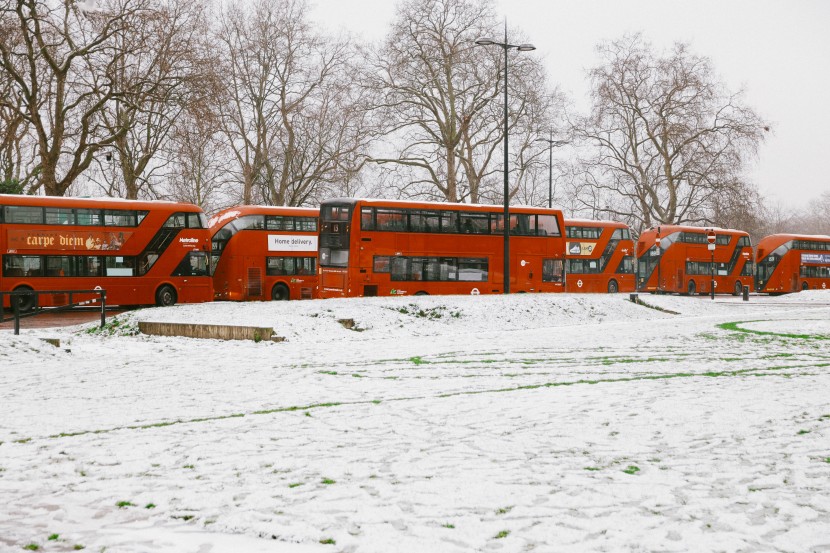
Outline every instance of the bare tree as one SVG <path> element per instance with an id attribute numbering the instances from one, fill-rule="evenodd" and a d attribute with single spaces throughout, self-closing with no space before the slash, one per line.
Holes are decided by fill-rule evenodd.
<path id="1" fill-rule="evenodd" d="M 123 92 L 115 86 L 114 75 L 123 54 L 118 44 L 132 26 L 135 18 L 142 10 L 144 0 L 91 0 L 84 2 L 69 0 L 19 0 L 13 3 L 6 2 L 0 6 L 0 16 L 5 21 L 14 21 L 14 32 L 0 36 L 0 68 L 12 79 L 14 92 L 22 99 L 20 114 L 31 127 L 37 142 L 37 164 L 33 171 L 38 176 L 29 187 L 30 191 L 43 188 L 48 195 L 63 195 L 76 178 L 90 166 L 97 151 L 114 143 L 127 129 L 108 130 L 103 126 L 101 114 L 107 104 L 123 97 Z"/>
<path id="2" fill-rule="evenodd" d="M 26 188 L 33 176 L 31 172 L 34 166 L 33 160 L 34 152 L 32 148 L 33 144 L 26 119 L 21 114 L 23 108 L 21 99 L 15 92 L 13 84 L 7 74 L 0 71 L 0 193 L 20 193 Z M 0 25 L 0 33 L 4 32 Z"/>
<path id="3" fill-rule="evenodd" d="M 129 34 L 118 37 L 117 47 L 122 51 L 112 73 L 115 86 L 124 93 L 116 101 L 108 103 L 102 115 L 107 132 L 117 136 L 106 156 L 99 156 L 101 184 L 108 195 L 136 199 L 142 194 L 149 197 L 161 195 L 165 190 L 152 190 L 153 180 L 165 182 L 167 162 L 159 155 L 166 142 L 177 119 L 188 104 L 211 92 L 215 84 L 211 79 L 212 56 L 209 52 L 206 4 L 187 0 L 147 0 L 147 4 L 134 20 Z"/>
<path id="4" fill-rule="evenodd" d="M 223 193 L 231 181 L 232 156 L 225 140 L 218 117 L 206 102 L 189 103 L 187 108 L 176 120 L 171 132 L 171 138 L 166 145 L 166 156 L 170 161 L 170 169 L 167 174 L 169 185 L 163 196 L 173 200 L 189 202 L 199 205 L 207 212 L 214 212 L 237 202 Z"/>
<path id="5" fill-rule="evenodd" d="M 590 115 L 575 122 L 574 131 L 594 153 L 583 160 L 582 181 L 592 190 L 588 202 L 601 196 L 606 213 L 624 218 L 637 230 L 660 223 L 711 223 L 717 202 L 744 194 L 748 185 L 740 176 L 747 159 L 755 154 L 768 126 L 755 112 L 741 102 L 741 93 L 729 93 L 715 77 L 709 59 L 691 54 L 687 44 L 677 44 L 666 55 L 657 55 L 638 33 L 598 47 L 604 62 L 590 71 L 593 105 Z"/>
<path id="6" fill-rule="evenodd" d="M 408 0 L 399 5 L 397 15 L 386 41 L 375 51 L 368 81 L 377 95 L 378 114 L 390 143 L 397 146 L 375 157 L 374 162 L 391 167 L 390 172 L 400 173 L 395 180 L 400 196 L 478 203 L 484 199 L 492 201 L 504 195 L 497 184 L 501 166 L 500 146 L 503 135 L 503 53 L 501 49 L 476 46 L 475 40 L 483 36 L 500 36 L 503 31 L 496 20 L 491 0 Z M 544 73 L 538 60 L 528 55 L 517 56 L 510 51 L 509 131 L 511 135 L 514 174 L 511 195 L 515 194 L 528 167 L 528 158 L 538 157 L 541 153 L 528 147 L 542 128 L 552 96 L 546 94 Z"/>
<path id="7" fill-rule="evenodd" d="M 223 125 L 238 166 L 238 179 L 242 186 L 241 200 L 246 204 L 255 200 L 274 205 L 300 205 L 318 200 L 323 190 L 354 177 L 368 139 L 366 110 L 362 106 L 362 92 L 355 82 L 355 49 L 346 41 L 326 38 L 315 32 L 305 18 L 307 7 L 305 0 L 254 0 L 252 4 L 229 8 L 223 18 L 219 37 L 228 61 L 224 68 L 226 96 L 220 99 Z"/>

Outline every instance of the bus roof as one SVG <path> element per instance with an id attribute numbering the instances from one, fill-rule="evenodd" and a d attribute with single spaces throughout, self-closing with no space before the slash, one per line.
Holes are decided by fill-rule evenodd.
<path id="1" fill-rule="evenodd" d="M 469 210 L 482 211 L 503 211 L 503 205 L 485 204 L 476 204 L 441 202 L 436 202 L 412 200 L 393 200 L 374 198 L 333 198 L 322 201 L 322 205 L 329 204 L 341 204 L 354 205 L 359 204 L 377 207 L 400 207 L 434 209 Z M 520 205 L 510 205 L 509 209 L 524 212 L 531 211 L 537 213 L 548 212 L 553 213 L 562 211 L 557 208 L 544 208 L 532 206 Z"/>
<path id="2" fill-rule="evenodd" d="M 665 235 L 676 232 L 697 232 L 695 231 L 705 232 L 711 230 L 721 233 L 743 235 L 748 235 L 748 232 L 742 230 L 717 227 L 704 227 L 688 225 L 660 225 L 657 227 L 652 227 L 642 232 L 641 237 L 647 233 L 656 233 L 659 227 L 661 235 Z"/>
<path id="3" fill-rule="evenodd" d="M 298 216 L 317 217 L 319 214 L 319 208 L 310 208 L 286 206 L 241 205 L 227 208 L 218 212 L 209 219 L 208 223 L 208 227 L 212 227 L 243 216 L 250 215 L 269 215 Z"/>
<path id="4" fill-rule="evenodd" d="M 102 197 L 71 197 L 49 196 L 17 195 L 8 195 L 0 194 L 0 205 L 38 206 L 45 207 L 73 207 L 80 208 L 89 207 L 93 204 L 102 209 L 109 207 L 116 209 L 139 209 L 150 210 L 164 208 L 171 211 L 175 210 L 201 212 L 201 208 L 195 204 L 158 200 L 129 200 L 120 198 Z"/>
<path id="5" fill-rule="evenodd" d="M 774 240 L 784 242 L 791 240 L 805 240 L 826 241 L 830 241 L 830 236 L 826 235 L 806 235 L 798 234 L 781 233 L 777 234 L 769 235 L 759 239 L 759 245 L 762 241 L 769 240 Z"/>
<path id="6" fill-rule="evenodd" d="M 591 225 L 596 226 L 611 227 L 628 228 L 627 224 L 621 222 L 608 220 L 598 220 L 575 218 L 565 218 L 564 221 L 566 225 L 587 226 Z"/>

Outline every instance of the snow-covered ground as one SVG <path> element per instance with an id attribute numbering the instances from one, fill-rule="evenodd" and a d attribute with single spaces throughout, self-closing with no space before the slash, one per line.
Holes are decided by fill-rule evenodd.
<path id="1" fill-rule="evenodd" d="M 65 329 L 0 332 L 0 551 L 75 551 L 202 553 L 212 552 L 723 551 L 830 551 L 830 292 L 816 291 L 775 298 L 697 298 L 643 295 L 648 306 L 631 304 L 627 294 L 387 298 L 270 303 L 188 305 L 137 311 L 112 318 L 103 332 L 94 325 Z M 286 342 L 230 342 L 135 335 L 139 320 L 267 326 Z M 42 337 L 61 338 L 61 348 L 44 343 Z"/>

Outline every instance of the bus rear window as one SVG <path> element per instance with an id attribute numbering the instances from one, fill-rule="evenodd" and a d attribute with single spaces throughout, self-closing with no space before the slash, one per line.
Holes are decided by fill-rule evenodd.
<path id="1" fill-rule="evenodd" d="M 350 210 L 348 206 L 339 206 L 334 205 L 330 206 L 323 206 L 321 209 L 321 217 L 326 221 L 348 221 L 350 218 Z"/>

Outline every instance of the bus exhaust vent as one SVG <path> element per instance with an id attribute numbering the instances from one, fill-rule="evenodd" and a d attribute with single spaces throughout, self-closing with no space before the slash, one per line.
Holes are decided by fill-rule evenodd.
<path id="1" fill-rule="evenodd" d="M 260 268 L 248 268 L 247 281 L 247 291 L 248 299 L 257 298 L 261 298 L 262 294 L 262 272 Z"/>

